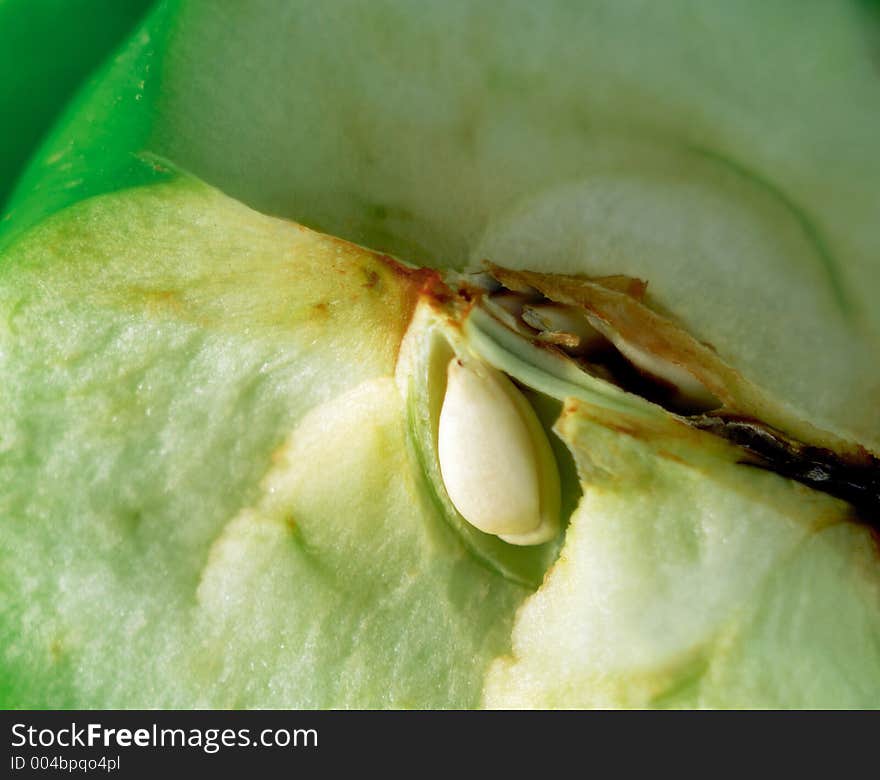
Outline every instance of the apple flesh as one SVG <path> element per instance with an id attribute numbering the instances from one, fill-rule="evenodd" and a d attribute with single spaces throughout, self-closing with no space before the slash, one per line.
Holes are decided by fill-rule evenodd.
<path id="1" fill-rule="evenodd" d="M 605 381 L 585 377 L 468 320 L 436 318 L 436 268 L 463 268 L 484 260 L 545 273 L 626 274 L 648 281 L 648 302 L 712 348 L 791 417 L 876 453 L 880 439 L 876 204 L 880 195 L 880 122 L 866 6 L 667 4 L 638 14 L 622 3 L 477 5 L 264 3 L 257 13 L 236 3 L 177 0 L 161 3 L 73 105 L 22 176 L 0 229 L 0 573 L 5 584 L 0 632 L 0 702 L 9 707 L 875 706 L 878 699 L 878 560 L 873 540 L 844 502 L 740 462 L 738 448 Z M 434 368 L 455 338 L 527 389 L 552 436 L 562 475 L 566 535 L 534 548 L 517 548 L 465 527 L 445 496 L 435 457 L 434 412 L 443 393 Z M 259 212 L 320 228 L 337 239 Z"/>

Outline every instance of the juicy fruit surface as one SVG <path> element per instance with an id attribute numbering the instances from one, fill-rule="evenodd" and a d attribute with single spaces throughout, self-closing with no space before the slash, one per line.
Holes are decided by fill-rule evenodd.
<path id="1" fill-rule="evenodd" d="M 203 186 L 184 181 L 85 202 L 34 231 L 5 257 L 0 283 L 3 391 L 0 395 L 0 510 L 3 518 L 1 696 L 5 706 L 472 706 L 478 702 L 484 666 L 507 644 L 512 611 L 525 592 L 473 562 L 425 499 L 405 441 L 403 403 L 390 376 L 417 287 L 371 252 L 257 214 Z"/>
<path id="2" fill-rule="evenodd" d="M 413 380 L 399 352 L 425 275 L 397 270 L 378 254 L 265 217 L 173 172 L 178 165 L 244 202 L 424 265 L 458 267 L 484 260 L 551 273 L 621 274 L 647 279 L 649 299 L 804 420 L 873 447 L 880 438 L 877 347 L 880 174 L 876 20 L 864 3 L 547 2 L 318 4 L 268 0 L 255 9 L 229 0 L 165 0 L 72 107 L 23 177 L 0 229 L 0 615 L 0 702 L 7 706 L 573 706 L 877 706 L 877 550 L 841 503 L 740 463 L 730 446 L 681 427 L 659 408 L 476 327 L 463 335 L 488 362 L 538 392 L 551 420 L 565 405 L 558 429 L 580 472 L 565 479 L 563 504 L 574 517 L 568 535 L 533 551 L 466 535 L 430 486 L 440 473 L 420 455 L 435 445 L 413 398 L 430 397 L 431 368 Z M 172 182 L 78 203 L 92 196 L 164 179 Z M 542 574 L 562 544 L 561 558 L 541 587 Z M 514 610 L 536 588 L 518 616 L 509 648 Z"/>
<path id="3" fill-rule="evenodd" d="M 650 422 L 572 400 L 557 425 L 577 461 L 585 493 L 571 521 L 564 550 L 541 588 L 520 610 L 513 634 L 513 656 L 496 660 L 487 678 L 484 703 L 491 707 L 876 707 L 880 682 L 880 581 L 877 546 L 869 531 L 851 524 L 848 505 L 775 476 L 738 464 L 739 454 L 733 447 L 671 420 Z"/>
<path id="4" fill-rule="evenodd" d="M 412 314 L 432 272 L 408 271 L 376 253 L 263 216 L 188 178 L 92 200 L 54 217 L 7 252 L 0 282 L 3 312 L 0 480 L 4 524 L 2 697 L 6 706 L 302 706 L 306 707 L 585 706 L 873 706 L 880 684 L 877 552 L 869 533 L 853 523 L 848 505 L 740 462 L 738 449 L 618 390 L 558 376 L 465 327 L 470 343 L 497 367 L 566 405 L 555 428 L 576 462 L 581 493 L 559 560 L 513 620 L 528 591 L 476 556 L 436 503 L 415 450 L 399 375 L 408 329 L 428 327 Z"/>

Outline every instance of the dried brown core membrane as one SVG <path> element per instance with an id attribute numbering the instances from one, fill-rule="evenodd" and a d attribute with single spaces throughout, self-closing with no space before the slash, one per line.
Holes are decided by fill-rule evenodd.
<path id="1" fill-rule="evenodd" d="M 685 369 L 668 359 L 649 355 L 637 346 L 625 343 L 600 319 L 583 306 L 556 301 L 531 286 L 517 283 L 516 279 L 505 273 L 503 285 L 495 276 L 486 297 L 490 311 L 509 326 L 538 344 L 549 345 L 563 352 L 589 374 L 601 378 L 678 414 L 691 415 L 721 408 L 722 402 Z M 647 286 L 643 281 L 622 275 L 591 280 L 591 282 L 641 301 Z"/>
<path id="2" fill-rule="evenodd" d="M 501 322 L 534 343 L 563 353 L 584 371 L 665 408 L 697 428 L 727 439 L 744 450 L 744 463 L 763 468 L 851 503 L 862 521 L 880 531 L 880 460 L 857 445 L 842 441 L 795 418 L 721 361 L 711 346 L 698 342 L 667 318 L 650 309 L 644 301 L 648 283 L 631 277 L 617 276 L 588 279 L 509 270 L 488 263 L 488 271 L 477 280 L 482 305 Z"/>
<path id="3" fill-rule="evenodd" d="M 818 490 L 849 502 L 859 514 L 859 519 L 880 531 L 880 460 L 866 452 L 862 461 L 842 458 L 831 450 L 802 444 L 758 421 L 721 415 L 706 414 L 688 418 L 688 422 L 695 427 L 718 435 L 742 447 L 751 457 L 743 462 L 770 470 Z"/>

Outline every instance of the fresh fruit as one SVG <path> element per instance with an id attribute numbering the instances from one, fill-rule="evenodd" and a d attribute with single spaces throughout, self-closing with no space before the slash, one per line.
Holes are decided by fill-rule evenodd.
<path id="1" fill-rule="evenodd" d="M 872 10 L 861 4 L 582 4 L 267 3 L 259 7 L 179 0 L 160 3 L 121 53 L 82 95 L 22 177 L 0 233 L 0 577 L 0 697 L 6 706 L 466 707 L 470 706 L 871 707 L 880 697 L 880 571 L 875 539 L 880 501 L 880 382 L 876 206 L 880 200 L 880 119 L 871 49 Z"/>
<path id="2" fill-rule="evenodd" d="M 420 291 L 435 274 L 404 271 L 388 258 L 259 214 L 198 183 L 185 179 L 87 201 L 46 221 L 6 253 L 0 274 L 3 321 L 2 512 L 4 518 L 3 701 L 14 706 L 472 706 L 479 702 L 483 669 L 506 647 L 513 610 L 527 592 L 474 560 L 434 509 L 406 438 L 404 404 L 393 380 L 398 349 Z"/>

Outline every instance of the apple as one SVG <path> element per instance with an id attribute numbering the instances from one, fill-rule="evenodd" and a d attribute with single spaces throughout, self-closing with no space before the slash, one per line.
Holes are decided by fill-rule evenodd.
<path id="1" fill-rule="evenodd" d="M 71 106 L 21 177 L 0 228 L 0 577 L 0 702 L 9 707 L 872 707 L 880 695 L 880 563 L 877 551 L 880 414 L 878 230 L 880 117 L 871 8 L 859 3 L 435 3 L 240 3 L 176 0 L 161 2 Z"/>
<path id="2" fill-rule="evenodd" d="M 110 0 L 41 0 L 38 4 L 27 0 L 4 0 L 0 6 L 0 70 L 4 74 L 0 84 L 0 115 L 4 117 L 2 132 L 4 148 L 0 163 L 0 207 L 16 178 L 71 95 L 128 34 L 150 5 L 149 0 L 131 0 L 121 3 Z"/>

